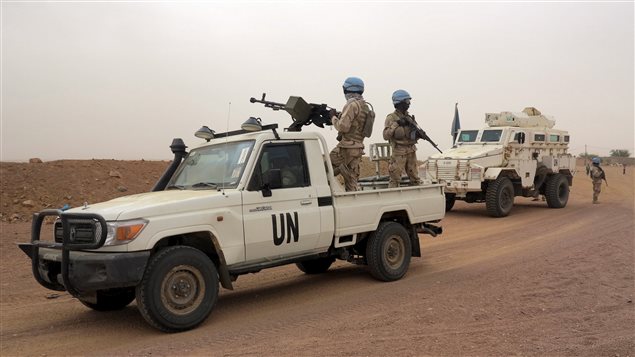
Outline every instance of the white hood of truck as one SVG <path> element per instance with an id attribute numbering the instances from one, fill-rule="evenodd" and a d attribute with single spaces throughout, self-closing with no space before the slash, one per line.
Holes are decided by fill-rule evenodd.
<path id="1" fill-rule="evenodd" d="M 430 159 L 438 160 L 447 159 L 462 159 L 466 160 L 484 157 L 488 157 L 502 154 L 503 150 L 503 145 L 481 144 L 475 144 L 473 145 L 462 145 L 455 148 L 452 148 L 442 153 L 431 155 Z"/>
<path id="2" fill-rule="evenodd" d="M 215 190 L 169 190 L 144 193 L 120 197 L 109 201 L 93 204 L 89 203 L 86 208 L 82 206 L 67 211 L 74 213 L 93 213 L 101 215 L 107 221 L 122 220 L 140 218 L 148 218 L 154 216 L 199 210 L 209 209 L 215 207 L 220 207 L 227 204 L 222 201 L 223 197 L 223 193 Z"/>

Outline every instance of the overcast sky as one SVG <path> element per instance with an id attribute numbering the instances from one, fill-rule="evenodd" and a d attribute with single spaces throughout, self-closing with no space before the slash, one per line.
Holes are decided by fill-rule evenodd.
<path id="1" fill-rule="evenodd" d="M 556 118 L 556 127 L 570 131 L 572 153 L 589 152 L 607 156 L 610 149 L 625 149 L 634 154 L 634 2 L 499 3 L 357 2 L 49 2 L 2 2 L 1 105 L 1 161 L 23 161 L 36 156 L 45 160 L 68 159 L 172 159 L 169 146 L 173 137 L 181 137 L 190 148 L 202 142 L 192 135 L 203 124 L 219 131 L 236 130 L 248 116 L 260 116 L 264 123 L 290 124 L 290 118 L 283 112 L 274 112 L 248 101 L 266 91 L 268 99 L 285 102 L 290 95 L 302 96 L 310 102 L 326 103 L 340 110 L 345 101 L 340 87 L 347 76 L 358 76 L 366 82 L 365 99 L 373 104 L 377 113 L 374 134 L 366 143 L 382 141 L 381 132 L 384 119 L 393 109 L 390 98 L 394 89 L 406 89 L 413 98 L 410 111 L 443 150 L 451 147 L 450 124 L 458 101 L 462 127 L 482 128 L 486 112 L 519 111 L 530 105 Z M 435 152 L 428 143 L 418 143 L 420 161 Z M 336 130 L 321 129 L 331 145 L 335 143 Z"/>

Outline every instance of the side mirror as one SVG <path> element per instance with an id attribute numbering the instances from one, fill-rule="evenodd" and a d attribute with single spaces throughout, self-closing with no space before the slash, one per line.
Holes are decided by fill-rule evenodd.
<path id="1" fill-rule="evenodd" d="M 280 169 L 269 169 L 263 178 L 263 184 L 262 191 L 263 197 L 269 197 L 272 195 L 271 190 L 273 189 L 277 189 L 282 187 L 282 178 Z"/>
<path id="2" fill-rule="evenodd" d="M 525 134 L 524 132 L 521 132 L 517 133 L 517 141 L 519 144 L 523 144 L 525 141 Z"/>

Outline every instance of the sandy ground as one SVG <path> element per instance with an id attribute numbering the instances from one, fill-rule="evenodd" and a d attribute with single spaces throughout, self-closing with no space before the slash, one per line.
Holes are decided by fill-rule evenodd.
<path id="1" fill-rule="evenodd" d="M 599 205 L 591 205 L 591 181 L 580 173 L 576 175 L 568 206 L 563 209 L 548 209 L 545 203 L 519 197 L 510 217 L 498 219 L 487 217 L 483 204 L 458 203 L 442 222 L 444 234 L 436 238 L 420 235 L 423 258 L 414 258 L 406 276 L 400 281 L 385 284 L 372 279 L 364 267 L 338 262 L 327 274 L 309 277 L 290 265 L 239 278 L 233 291 L 222 291 L 218 304 L 208 320 L 195 330 L 177 334 L 163 334 L 146 324 L 133 303 L 123 311 L 100 313 L 88 309 L 67 294 L 46 290 L 35 282 L 30 272 L 30 262 L 14 243 L 29 240 L 30 223 L 17 220 L 13 223 L 1 222 L 0 259 L 0 355 L 5 356 L 99 355 L 327 356 L 495 356 L 525 355 L 544 356 L 635 356 L 635 288 L 634 187 L 633 172 L 609 167 L 607 171 L 610 187 L 604 186 Z M 14 200 L 13 196 L 3 195 L 3 200 Z"/>

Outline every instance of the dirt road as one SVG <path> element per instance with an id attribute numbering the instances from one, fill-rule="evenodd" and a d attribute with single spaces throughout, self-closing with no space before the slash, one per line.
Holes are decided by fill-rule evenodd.
<path id="1" fill-rule="evenodd" d="M 90 310 L 66 294 L 46 290 L 35 282 L 30 271 L 30 263 L 13 243 L 29 240 L 29 223 L 1 223 L 0 351 L 2 356 L 95 355 L 333 356 L 506 355 L 635 356 L 634 180 L 632 170 L 625 177 L 620 170 L 608 167 L 609 187 L 604 186 L 599 205 L 591 205 L 591 181 L 578 172 L 575 178 L 568 206 L 563 209 L 548 209 L 545 203 L 518 197 L 511 215 L 500 220 L 488 217 L 482 204 L 468 205 L 459 201 L 443 221 L 444 234 L 436 239 L 421 235 L 423 258 L 414 258 L 408 274 L 400 282 L 384 283 L 373 280 L 364 267 L 338 263 L 327 274 L 307 277 L 292 265 L 238 278 L 235 291 L 222 291 L 218 304 L 209 319 L 195 330 L 177 334 L 160 333 L 147 325 L 133 303 L 123 311 L 102 313 Z"/>

